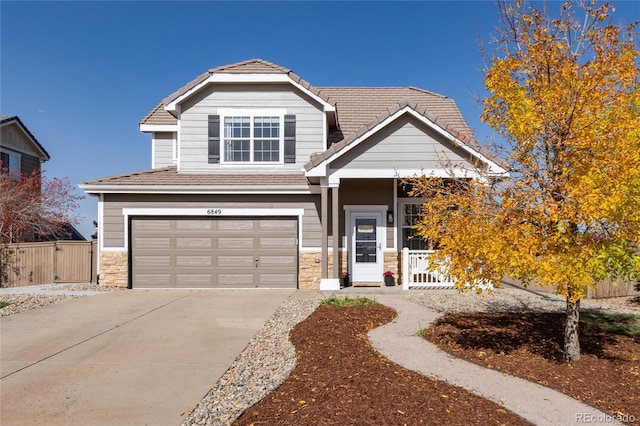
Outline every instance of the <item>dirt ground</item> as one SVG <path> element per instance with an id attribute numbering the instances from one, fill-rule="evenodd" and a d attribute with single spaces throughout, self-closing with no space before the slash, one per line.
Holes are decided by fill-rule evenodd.
<path id="1" fill-rule="evenodd" d="M 292 425 L 408 425 L 431 424 L 464 425 L 474 424 L 489 425 L 515 425 L 528 424 L 524 419 L 494 403 L 472 394 L 465 390 L 403 368 L 389 361 L 372 348 L 367 339 L 367 332 L 392 320 L 396 315 L 394 310 L 383 305 L 373 306 L 341 307 L 322 305 L 308 318 L 293 329 L 289 336 L 297 351 L 297 366 L 283 384 L 245 412 L 234 424 L 241 425 L 287 424 Z"/>

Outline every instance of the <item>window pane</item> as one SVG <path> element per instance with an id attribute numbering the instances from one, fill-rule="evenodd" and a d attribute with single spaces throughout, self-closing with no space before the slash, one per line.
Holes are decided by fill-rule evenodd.
<path id="1" fill-rule="evenodd" d="M 225 161 L 234 162 L 245 162 L 250 161 L 250 142 L 246 140 L 226 140 L 225 143 Z"/>
<path id="2" fill-rule="evenodd" d="M 259 162 L 275 162 L 279 161 L 279 140 L 256 140 L 254 143 L 254 161 Z"/>

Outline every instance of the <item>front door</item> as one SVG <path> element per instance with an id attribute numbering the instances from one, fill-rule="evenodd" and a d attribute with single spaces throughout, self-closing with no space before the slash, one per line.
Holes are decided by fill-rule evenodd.
<path id="1" fill-rule="evenodd" d="M 362 282 L 373 282 L 380 283 L 382 280 L 382 267 L 383 263 L 381 238 L 382 232 L 381 224 L 382 216 L 381 212 L 352 212 L 351 217 L 351 253 L 349 257 L 351 260 L 351 279 L 353 283 Z"/>

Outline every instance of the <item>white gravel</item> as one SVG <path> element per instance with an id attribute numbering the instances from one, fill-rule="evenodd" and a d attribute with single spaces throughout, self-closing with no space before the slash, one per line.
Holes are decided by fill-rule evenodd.
<path id="1" fill-rule="evenodd" d="M 35 286 L 0 288 L 0 302 L 9 303 L 9 305 L 0 309 L 0 317 L 4 317 L 73 298 L 85 297 L 102 292 L 124 290 L 119 288 L 88 283 L 66 283 L 62 284 L 51 284 Z"/>

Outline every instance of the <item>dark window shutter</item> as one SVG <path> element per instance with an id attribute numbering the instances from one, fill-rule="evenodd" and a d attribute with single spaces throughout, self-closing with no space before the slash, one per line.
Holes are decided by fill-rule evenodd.
<path id="1" fill-rule="evenodd" d="M 208 163 L 220 163 L 220 115 L 208 115 Z"/>
<path id="2" fill-rule="evenodd" d="M 284 163 L 295 163 L 296 159 L 296 115 L 284 115 Z"/>

